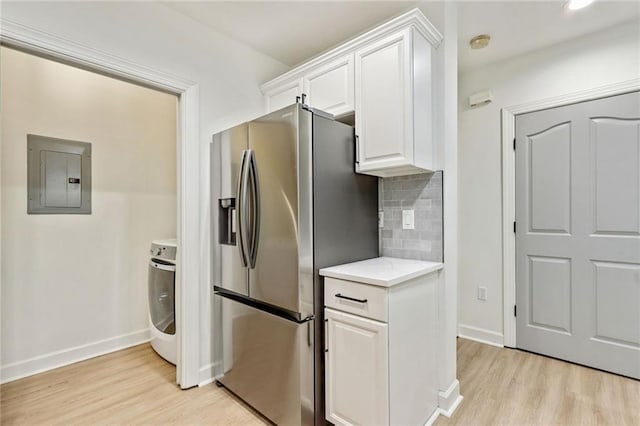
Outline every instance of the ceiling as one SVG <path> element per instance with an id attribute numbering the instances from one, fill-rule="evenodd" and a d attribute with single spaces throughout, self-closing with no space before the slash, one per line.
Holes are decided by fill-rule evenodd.
<path id="1" fill-rule="evenodd" d="M 289 66 L 294 66 L 404 11 L 417 7 L 442 31 L 444 7 L 442 2 L 430 1 L 298 1 L 188 1 L 162 2 L 167 6 L 239 41 Z M 640 1 L 599 1 L 582 10 L 568 11 L 563 7 L 566 1 L 471 1 L 458 3 L 459 68 L 465 70 L 496 62 L 613 26 L 628 21 L 640 19 Z M 489 47 L 481 50 L 471 50 L 467 42 L 477 34 L 488 34 L 492 37 Z"/>

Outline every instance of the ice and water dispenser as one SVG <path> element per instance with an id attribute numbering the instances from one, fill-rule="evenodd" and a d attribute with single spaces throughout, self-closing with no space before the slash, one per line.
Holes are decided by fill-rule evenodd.
<path id="1" fill-rule="evenodd" d="M 218 200 L 219 210 L 218 220 L 219 236 L 219 243 L 227 245 L 236 245 L 236 205 L 235 198 L 224 198 Z"/>

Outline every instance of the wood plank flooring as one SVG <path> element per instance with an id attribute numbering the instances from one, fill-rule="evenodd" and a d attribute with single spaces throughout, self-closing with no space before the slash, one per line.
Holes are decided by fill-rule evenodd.
<path id="1" fill-rule="evenodd" d="M 214 384 L 182 391 L 175 383 L 175 368 L 157 355 L 148 343 L 9 383 L 0 386 L 0 424 L 5 425 L 218 425 L 262 425 L 267 424 L 233 395 Z"/>
<path id="2" fill-rule="evenodd" d="M 227 391 L 214 385 L 182 391 L 175 384 L 175 369 L 161 358 L 146 344 L 44 373 L 0 386 L 0 424 L 6 425 L 265 425 L 264 420 Z M 494 347 L 459 338 L 458 343 L 458 367 L 462 393 L 465 399 L 451 418 L 440 417 L 435 425 L 575 425 L 596 424 L 640 426 L 640 382 L 607 373 L 524 352 Z"/>
<path id="3" fill-rule="evenodd" d="M 640 426 L 640 381 L 635 380 L 523 351 L 495 347 L 464 339 L 458 339 L 458 373 L 463 401 L 451 418 L 439 417 L 435 424 L 439 426 L 450 425 L 618 425 Z"/>

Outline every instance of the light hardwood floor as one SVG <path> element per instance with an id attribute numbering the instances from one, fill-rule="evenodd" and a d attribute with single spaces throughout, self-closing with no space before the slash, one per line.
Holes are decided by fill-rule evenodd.
<path id="1" fill-rule="evenodd" d="M 464 339 L 458 339 L 458 373 L 463 401 L 451 418 L 439 417 L 436 426 L 451 425 L 618 425 L 640 426 L 640 382 L 635 380 L 554 359 L 517 350 L 494 347 Z"/>
<path id="2" fill-rule="evenodd" d="M 230 393 L 214 384 L 182 391 L 175 383 L 175 368 L 157 355 L 148 343 L 2 385 L 0 389 L 1 425 L 8 425 L 214 425 L 262 425 L 267 424 Z"/>
<path id="3" fill-rule="evenodd" d="M 263 420 L 227 391 L 214 385 L 182 391 L 174 383 L 175 368 L 156 355 L 148 344 L 100 357 L 0 386 L 1 425 L 125 425 L 264 425 Z M 574 425 L 597 424 L 640 426 L 640 382 L 630 379 L 524 352 L 489 346 L 463 339 L 458 339 L 458 366 L 461 389 L 465 399 L 451 418 L 440 417 L 435 425 Z"/>

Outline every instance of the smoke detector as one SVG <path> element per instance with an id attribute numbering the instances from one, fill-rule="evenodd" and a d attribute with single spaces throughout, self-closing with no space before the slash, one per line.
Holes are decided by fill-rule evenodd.
<path id="1" fill-rule="evenodd" d="M 490 37 L 491 36 L 484 34 L 472 38 L 469 43 L 471 48 L 474 49 L 480 49 L 484 48 L 489 45 Z"/>

